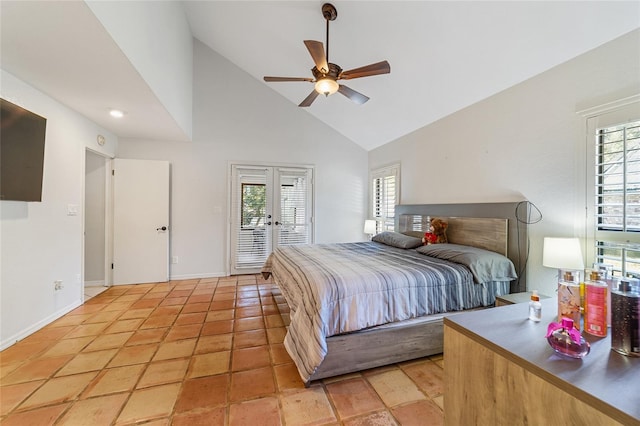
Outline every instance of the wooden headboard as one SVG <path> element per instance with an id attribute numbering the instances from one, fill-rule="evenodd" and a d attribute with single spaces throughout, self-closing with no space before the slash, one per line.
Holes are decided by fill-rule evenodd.
<path id="1" fill-rule="evenodd" d="M 504 254 L 514 263 L 519 278 L 511 284 L 511 293 L 526 291 L 526 267 L 528 255 L 528 227 L 526 223 L 518 218 L 518 211 L 522 206 L 526 207 L 527 201 L 518 202 L 445 204 L 429 204 L 399 205 L 395 207 L 396 219 L 396 230 L 403 233 L 401 226 L 405 226 L 406 230 L 421 231 L 427 229 L 426 222 L 427 216 L 445 219 L 450 223 L 447 232 L 448 239 L 451 243 L 464 244 L 483 248 Z M 409 221 L 403 225 L 399 223 L 403 216 L 408 216 L 402 220 Z M 420 220 L 420 228 L 411 228 L 416 226 Z"/>
<path id="2" fill-rule="evenodd" d="M 436 216 L 448 223 L 447 234 L 448 243 L 472 246 L 499 253 L 505 256 L 508 256 L 508 219 L 500 218 L 482 218 L 450 217 Z M 399 232 L 420 237 L 429 229 L 428 216 L 422 215 L 416 215 L 404 214 L 399 216 Z"/>

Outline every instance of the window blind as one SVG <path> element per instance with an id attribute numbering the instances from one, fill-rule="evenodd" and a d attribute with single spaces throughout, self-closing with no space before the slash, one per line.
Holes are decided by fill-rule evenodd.
<path id="1" fill-rule="evenodd" d="M 395 207 L 399 200 L 399 164 L 372 171 L 372 216 L 376 223 L 376 233 L 395 229 Z"/>

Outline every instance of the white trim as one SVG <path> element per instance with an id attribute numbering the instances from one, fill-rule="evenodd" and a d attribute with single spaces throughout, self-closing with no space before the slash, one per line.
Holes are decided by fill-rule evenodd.
<path id="1" fill-rule="evenodd" d="M 209 272 L 211 273 L 191 274 L 171 275 L 170 281 L 181 280 L 196 279 L 215 278 L 226 277 L 230 275 L 225 272 Z"/>
<path id="2" fill-rule="evenodd" d="M 585 117 L 589 118 L 604 114 L 637 102 L 640 102 L 640 94 L 636 94 L 631 96 L 614 101 L 577 111 L 576 113 Z"/>
<path id="3" fill-rule="evenodd" d="M 39 330 L 83 304 L 81 300 L 76 300 L 76 301 L 64 308 L 57 311 L 25 329 L 18 332 L 6 339 L 0 342 L 0 351 L 1 351 L 9 347 Z"/>

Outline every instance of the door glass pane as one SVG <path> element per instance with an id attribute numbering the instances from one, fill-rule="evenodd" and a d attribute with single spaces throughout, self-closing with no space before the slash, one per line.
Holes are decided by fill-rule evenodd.
<path id="1" fill-rule="evenodd" d="M 311 238 L 310 216 L 311 212 L 310 205 L 309 170 L 281 170 L 279 172 L 279 179 L 280 183 L 279 187 L 280 193 L 279 201 L 280 205 L 280 217 L 276 232 L 278 232 L 278 245 L 286 245 L 305 244 L 311 242 Z"/>
<path id="2" fill-rule="evenodd" d="M 235 169 L 234 184 L 233 226 L 235 237 L 235 244 L 232 243 L 234 260 L 234 270 L 240 270 L 258 268 L 263 265 L 270 250 L 270 237 L 267 233 L 267 180 L 268 174 L 266 169 L 243 168 L 239 167 Z"/>

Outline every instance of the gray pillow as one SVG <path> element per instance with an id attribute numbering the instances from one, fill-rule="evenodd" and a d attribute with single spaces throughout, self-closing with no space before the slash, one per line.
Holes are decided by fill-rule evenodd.
<path id="1" fill-rule="evenodd" d="M 470 270 L 476 283 L 483 283 L 493 281 L 511 281 L 517 278 L 515 268 L 510 259 L 498 253 L 474 247 L 454 244 L 434 244 L 421 247 L 415 251 L 433 257 L 446 260 L 464 265 Z"/>
<path id="2" fill-rule="evenodd" d="M 377 242 L 394 247 L 398 248 L 407 249 L 412 249 L 422 245 L 422 239 L 414 237 L 391 231 L 385 231 L 375 235 L 372 239 L 372 241 Z"/>

